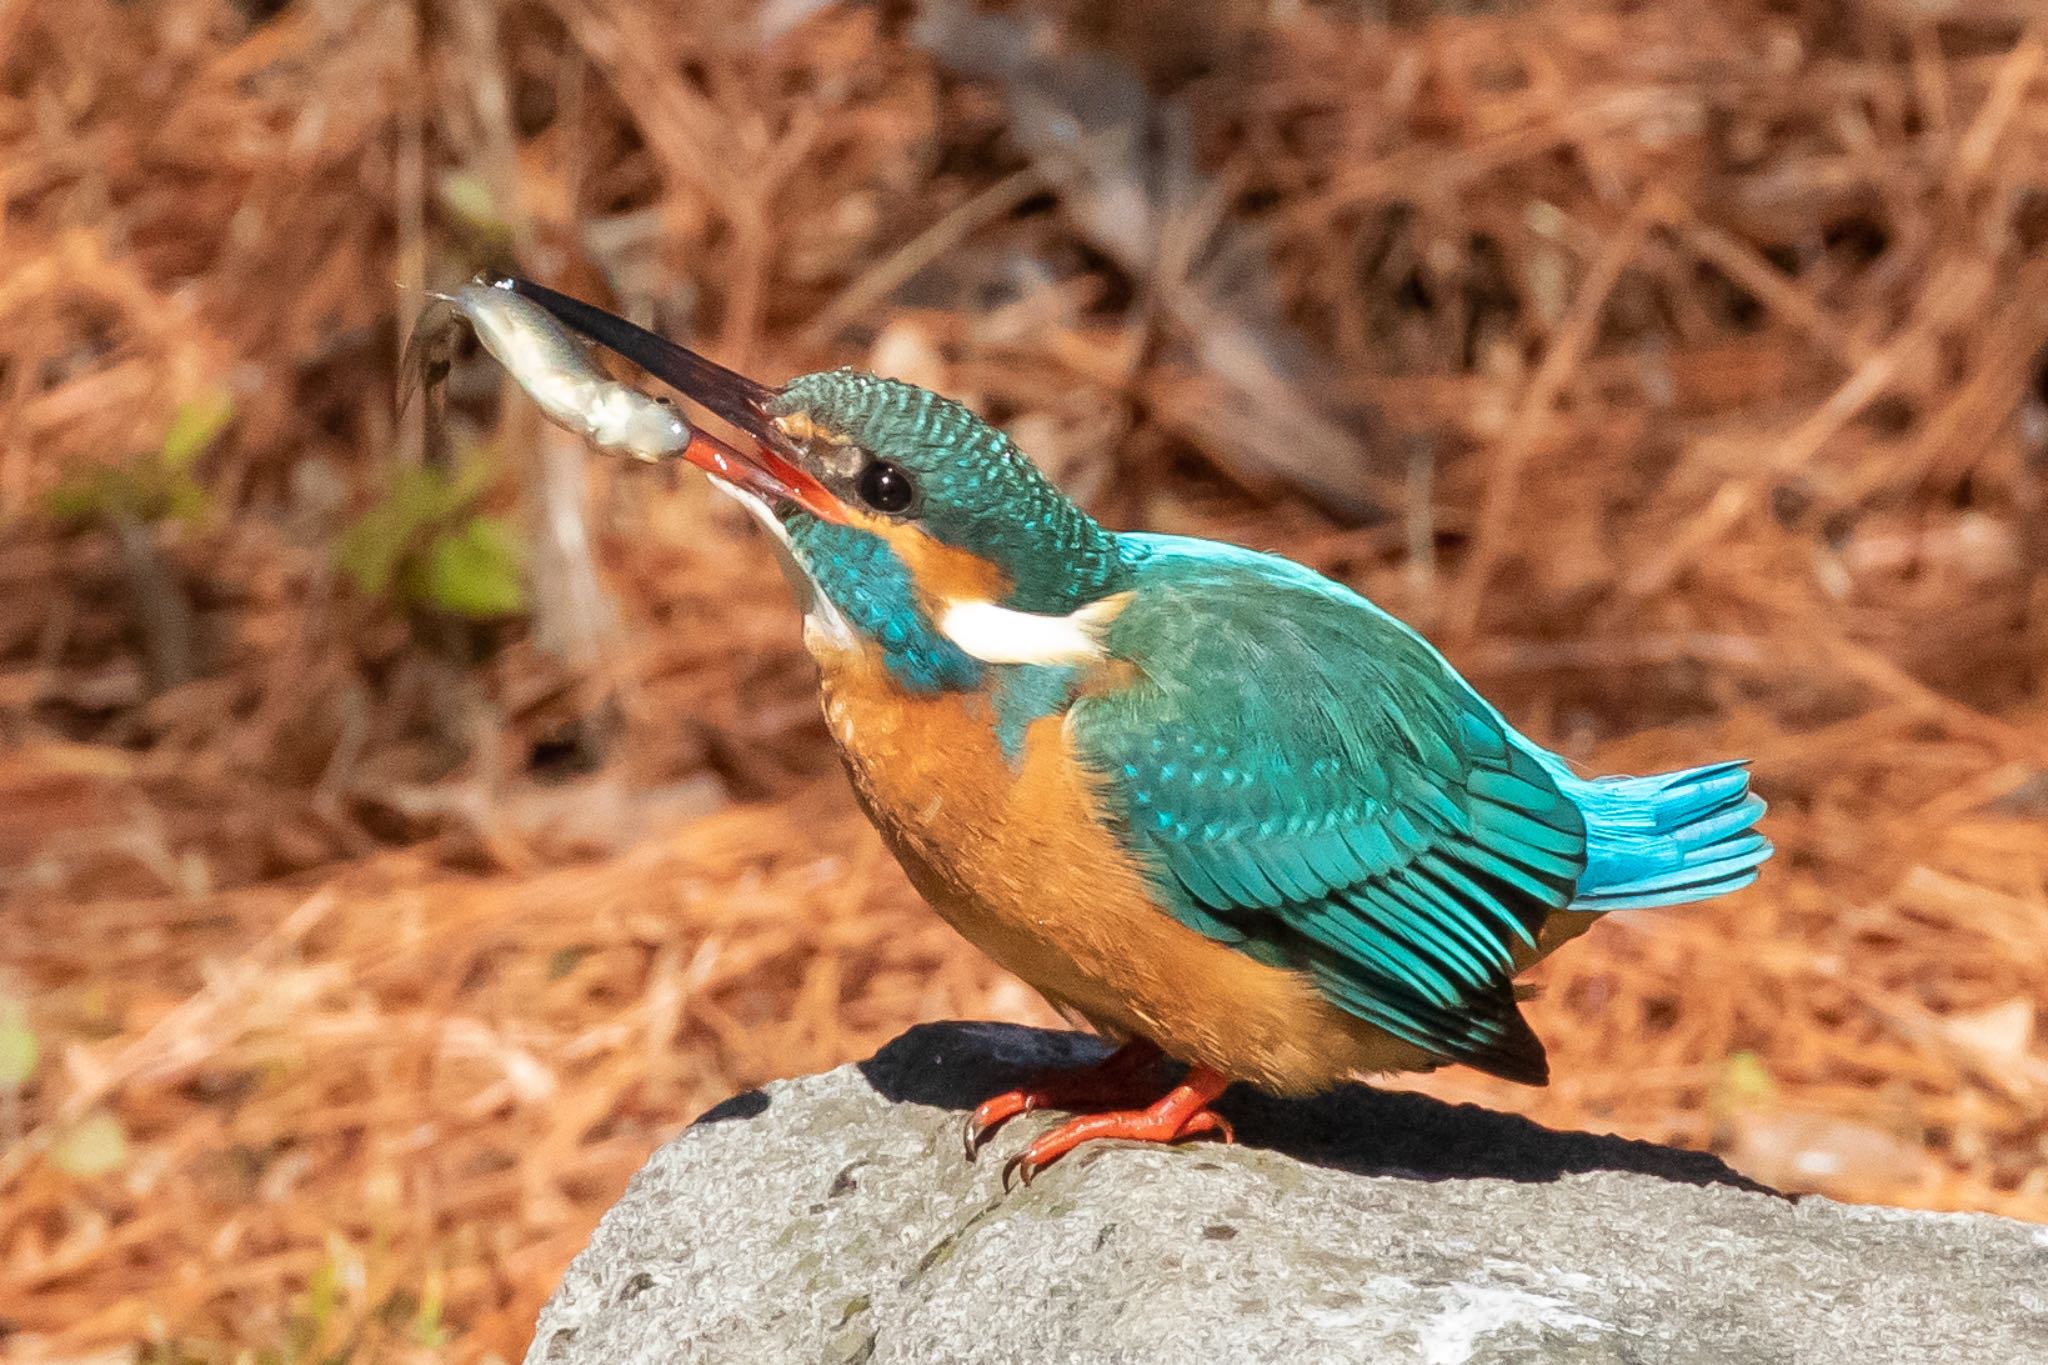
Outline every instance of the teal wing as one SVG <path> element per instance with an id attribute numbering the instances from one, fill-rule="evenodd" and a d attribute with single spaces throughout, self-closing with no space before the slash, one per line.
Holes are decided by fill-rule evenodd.
<path id="1" fill-rule="evenodd" d="M 1124 836 L 1149 868 L 1162 905 L 1188 926 L 1263 961 L 1305 971 L 1332 1003 L 1438 1056 L 1533 1084 L 1547 1076 L 1542 1046 L 1520 1015 L 1512 990 L 1517 945 L 1532 947 L 1547 914 L 1569 903 L 1587 858 L 1582 814 L 1492 710 L 1413 632 L 1348 590 L 1287 561 L 1200 541 L 1131 536 L 1138 588 L 1107 637 L 1111 653 L 1135 664 L 1139 679 L 1125 689 L 1082 697 L 1069 717 L 1081 756 L 1102 776 Z"/>

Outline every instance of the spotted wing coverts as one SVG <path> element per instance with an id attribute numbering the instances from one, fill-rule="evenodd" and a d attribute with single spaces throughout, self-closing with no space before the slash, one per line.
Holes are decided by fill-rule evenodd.
<path id="1" fill-rule="evenodd" d="M 1586 827 L 1579 809 L 1504 723 L 1414 633 L 1347 590 L 1289 562 L 1217 545 L 1165 537 L 1130 537 L 1138 592 L 1109 635 L 1110 652 L 1137 665 L 1132 685 L 1082 698 L 1071 715 L 1080 752 L 1100 773 L 1123 833 L 1151 870 L 1162 905 L 1186 925 L 1267 963 L 1304 970 L 1331 1002 L 1425 1051 L 1518 1080 L 1540 1082 L 1547 1074 L 1542 1046 L 1520 1015 L 1511 988 L 1517 946 L 1531 948 L 1547 915 L 1569 903 L 1586 864 Z"/>

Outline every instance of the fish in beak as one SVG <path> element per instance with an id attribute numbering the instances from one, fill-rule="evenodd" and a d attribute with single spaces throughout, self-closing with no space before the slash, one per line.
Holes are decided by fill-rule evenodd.
<path id="1" fill-rule="evenodd" d="M 690 437 L 680 456 L 726 484 L 773 507 L 788 503 L 829 522 L 844 523 L 849 519 L 843 502 L 798 463 L 800 455 L 773 419 L 772 408 L 778 392 L 604 310 L 522 278 L 509 277 L 495 283 L 539 307 L 568 330 L 618 354 L 737 429 L 747 440 L 734 446 L 692 425 Z"/>
<path id="2" fill-rule="evenodd" d="M 587 343 L 571 335 L 541 307 L 501 287 L 475 280 L 452 294 L 433 292 L 408 339 L 401 361 L 398 409 L 402 415 L 416 387 L 431 393 L 445 377 L 452 362 L 454 330 L 463 322 L 549 419 L 600 447 L 653 463 L 682 453 L 695 433 L 669 399 L 654 399 L 604 373 L 592 359 Z"/>

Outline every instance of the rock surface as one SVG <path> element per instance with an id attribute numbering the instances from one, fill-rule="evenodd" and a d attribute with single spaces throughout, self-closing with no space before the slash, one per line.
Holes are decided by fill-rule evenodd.
<path id="1" fill-rule="evenodd" d="M 1236 1362 L 1240 1361 L 1601 1362 L 2048 1362 L 2048 1229 L 1990 1217 L 1913 1213 L 1782 1198 L 1745 1181 L 1712 1157 L 1607 1137 L 1551 1131 L 1517 1118 L 1364 1087 L 1296 1104 L 1236 1093 L 1224 1105 L 1239 1124 L 1239 1146 L 1087 1147 L 1006 1196 L 999 1180 L 1004 1159 L 1055 1117 L 1032 1114 L 1005 1127 L 972 1166 L 960 1154 L 962 1111 L 1038 1068 L 1093 1058 L 1093 1039 L 994 1025 L 939 1025 L 915 1029 L 867 1062 L 737 1096 L 657 1153 L 602 1223 L 541 1316 L 528 1365 L 622 1365 L 626 1362 Z"/>

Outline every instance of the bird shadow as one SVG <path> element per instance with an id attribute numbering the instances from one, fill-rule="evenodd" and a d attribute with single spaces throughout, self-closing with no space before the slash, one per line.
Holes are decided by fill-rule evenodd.
<path id="1" fill-rule="evenodd" d="M 1550 1129 L 1522 1117 L 1416 1094 L 1349 1085 L 1309 1099 L 1280 1099 L 1238 1085 L 1217 1106 L 1234 1125 L 1238 1143 L 1350 1173 L 1424 1180 L 1484 1179 L 1541 1182 L 1597 1171 L 1631 1173 L 1694 1186 L 1721 1186 L 1788 1199 L 1784 1194 L 1740 1174 L 1713 1155 L 1608 1135 Z M 1025 1084 L 1046 1070 L 1086 1064 L 1106 1055 L 1107 1045 L 1092 1036 L 996 1024 L 951 1022 L 916 1026 L 857 1066 L 870 1085 L 887 1100 L 965 1111 L 993 1094 Z"/>

